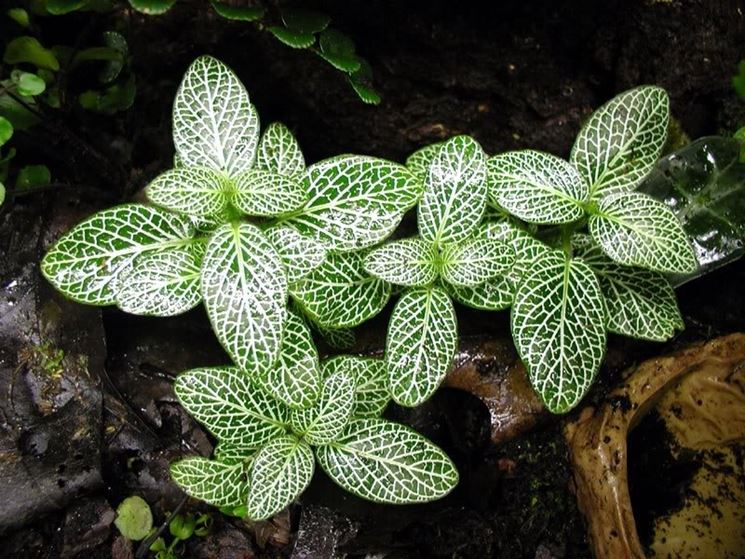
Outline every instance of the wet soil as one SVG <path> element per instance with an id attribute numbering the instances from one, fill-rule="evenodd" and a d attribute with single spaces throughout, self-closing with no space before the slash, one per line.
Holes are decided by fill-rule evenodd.
<path id="1" fill-rule="evenodd" d="M 167 463 L 185 453 L 209 453 L 213 441 L 178 407 L 171 390 L 172 376 L 189 367 L 227 362 L 201 309 L 178 319 L 142 319 L 106 309 L 102 312 L 63 301 L 42 282 L 35 266 L 49 241 L 92 210 L 128 199 L 171 162 L 170 113 L 172 98 L 185 67 L 197 54 L 212 53 L 229 63 L 244 80 L 265 124 L 279 118 L 295 130 L 309 162 L 344 151 L 401 159 L 416 148 L 459 132 L 475 135 L 489 153 L 528 146 L 566 156 L 583 119 L 612 94 L 640 83 L 658 83 L 670 92 L 673 112 L 690 138 L 734 129 L 745 118 L 745 107 L 731 91 L 730 78 L 745 50 L 745 20 L 737 2 L 697 0 L 629 1 L 560 0 L 556 2 L 511 1 L 462 7 L 450 2 L 310 2 L 333 16 L 335 25 L 354 37 L 359 52 L 370 61 L 384 102 L 378 107 L 363 106 L 340 74 L 311 52 L 290 50 L 256 27 L 215 18 L 202 2 L 183 0 L 168 15 L 155 18 L 122 11 L 112 14 L 74 14 L 41 22 L 48 43 L 95 42 L 103 30 L 117 28 L 129 39 L 139 92 L 132 111 L 111 117 L 90 115 L 71 102 L 31 136 L 19 135 L 19 163 L 46 162 L 64 188 L 15 200 L 0 209 L 1 284 L 0 385 L 3 401 L 13 392 L 15 418 L 5 417 L 0 462 L 4 503 L 0 526 L 4 557 L 131 557 L 135 549 L 115 536 L 111 511 L 125 495 L 140 494 L 152 505 L 157 523 L 182 502 L 182 493 L 168 480 Z M 214 513 L 213 536 L 188 542 L 184 557 L 384 557 L 589 558 L 582 520 L 569 487 L 569 468 L 558 418 L 549 418 L 531 433 L 497 446 L 490 441 L 489 411 L 475 396 L 446 388 L 419 410 L 389 409 L 390 417 L 407 422 L 443 446 L 458 464 L 462 482 L 444 501 L 418 507 L 383 507 L 361 502 L 341 491 L 319 473 L 302 501 L 283 518 L 251 527 Z M 667 346 L 611 338 L 607 361 L 587 402 L 599 401 L 627 366 L 684 344 L 745 328 L 745 263 L 741 261 L 683 287 L 679 292 L 688 330 Z M 463 333 L 496 338 L 507 332 L 507 313 L 487 314 L 458 309 Z M 379 347 L 386 318 L 384 314 L 362 333 L 367 349 Z M 42 349 L 64 351 L 64 385 Z M 637 430 L 636 446 L 659 438 L 653 427 Z M 640 494 L 655 479 L 638 470 L 636 488 Z M 189 500 L 185 510 L 210 510 Z M 71 453 L 70 440 L 85 445 Z M 642 500 L 651 515 L 656 504 Z"/>

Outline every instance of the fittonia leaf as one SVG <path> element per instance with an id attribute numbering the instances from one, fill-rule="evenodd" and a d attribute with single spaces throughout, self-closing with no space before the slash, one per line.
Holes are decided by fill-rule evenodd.
<path id="1" fill-rule="evenodd" d="M 659 157 L 666 140 L 669 117 L 669 102 L 667 94 L 663 89 L 653 86 L 641 86 L 625 92 L 615 97 L 596 111 L 582 128 L 573 147 L 570 160 L 578 169 L 589 185 L 591 197 L 596 198 L 617 192 L 627 192 L 634 189 L 649 173 Z"/>
<path id="2" fill-rule="evenodd" d="M 275 121 L 267 127 L 262 136 L 259 144 L 256 165 L 257 169 L 292 177 L 299 177 L 305 169 L 305 160 L 296 139 L 285 125 Z"/>
<path id="3" fill-rule="evenodd" d="M 244 504 L 248 495 L 248 482 L 244 464 L 239 463 L 231 465 L 201 457 L 189 457 L 171 465 L 170 470 L 171 477 L 186 493 L 193 497 L 204 501 L 215 506 L 238 506 Z"/>
<path id="4" fill-rule="evenodd" d="M 553 251 L 540 257 L 524 275 L 515 295 L 511 317 L 511 329 L 516 348 L 527 369 L 531 383 L 549 410 L 555 413 L 564 413 L 577 405 L 590 386 L 600 365 L 605 349 L 605 310 L 602 293 L 597 279 L 591 268 L 581 260 L 568 258 L 563 252 Z"/>
<path id="5" fill-rule="evenodd" d="M 246 449 L 259 447 L 263 444 L 284 433 L 290 417 L 287 408 L 251 383 L 250 377 L 235 367 L 215 367 L 194 369 L 181 374 L 176 379 L 174 389 L 179 401 L 190 414 L 220 440 Z"/>
<path id="6" fill-rule="evenodd" d="M 320 465 L 329 477 L 347 491 L 369 500 L 383 503 L 402 504 L 422 502 L 440 498 L 450 492 L 458 482 L 458 473 L 450 459 L 438 448 L 422 436 L 407 427 L 381 419 L 370 418 L 353 420 L 347 427 L 341 438 L 330 444 L 316 448 L 316 456 Z"/>
<path id="7" fill-rule="evenodd" d="M 573 165 L 553 155 L 531 150 L 525 150 L 497 155 L 488 159 L 487 163 L 490 201 L 519 218 L 529 222 L 554 224 L 571 222 L 580 219 L 584 214 L 582 206 L 589 194 L 588 185 Z"/>
<path id="8" fill-rule="evenodd" d="M 303 320 L 291 311 L 287 317 L 282 340 L 281 352 L 278 362 L 263 373 L 257 376 L 257 382 L 264 390 L 291 408 L 307 408 L 313 405 L 318 398 L 321 391 L 321 378 L 318 354 L 314 344 L 308 327 Z"/>
<path id="9" fill-rule="evenodd" d="M 135 204 L 126 204 L 97 213 L 80 223 L 56 242 L 42 260 L 41 269 L 45 277 L 66 296 L 78 302 L 95 305 L 107 305 L 116 303 L 116 296 L 111 286 L 119 272 L 130 267 L 137 256 L 145 253 L 187 246 L 193 243 L 192 238 L 194 227 L 188 218 L 158 208 Z"/>
<path id="10" fill-rule="evenodd" d="M 374 245 L 383 240 L 393 232 L 407 210 L 414 206 L 421 193 L 421 185 L 404 166 L 371 157 L 344 155 L 317 163 L 306 170 L 302 181 L 309 198 L 304 207 L 289 218 L 289 222 L 301 233 L 317 239 L 334 251 L 354 251 Z"/>
<path id="11" fill-rule="evenodd" d="M 487 195 L 486 172 L 486 157 L 480 145 L 472 138 L 465 136 L 457 136 L 445 142 L 432 159 L 424 182 L 424 192 L 418 208 L 418 223 L 420 235 L 424 240 L 436 243 L 456 243 L 462 241 L 471 235 L 483 217 Z"/>
<path id="12" fill-rule="evenodd" d="M 284 269 L 278 254 L 266 237 L 256 226 L 246 223 L 236 224 L 226 224 L 217 229 L 210 238 L 202 264 L 201 289 L 208 315 L 218 339 L 237 365 L 247 372 L 258 374 L 273 366 L 279 356 L 282 333 L 285 324 L 286 310 L 287 284 Z"/>
<path id="13" fill-rule="evenodd" d="M 326 258 L 326 247 L 314 239 L 302 235 L 290 226 L 284 225 L 267 228 L 264 232 L 280 256 L 284 265 L 289 285 L 305 277 L 322 264 Z"/>
<path id="14" fill-rule="evenodd" d="M 309 408 L 294 410 L 290 419 L 293 430 L 297 433 L 302 435 L 304 440 L 312 445 L 325 444 L 336 440 L 350 419 L 355 403 L 355 395 L 356 377 L 352 371 L 340 370 L 325 378 L 322 393 L 315 405 Z"/>
<path id="15" fill-rule="evenodd" d="M 303 279 L 290 286 L 290 293 L 305 313 L 322 326 L 334 328 L 346 328 L 356 326 L 380 312 L 390 298 L 391 285 L 366 273 L 363 267 L 365 254 L 361 252 L 341 253 L 328 255 L 324 263 Z"/>
<path id="16" fill-rule="evenodd" d="M 314 469 L 313 453 L 306 443 L 292 436 L 283 436 L 270 441 L 258 452 L 251 467 L 250 482 L 251 490 L 248 496 L 248 514 L 251 519 L 257 521 L 267 519 L 281 511 L 302 493 L 310 482 Z"/>
<path id="17" fill-rule="evenodd" d="M 294 178 L 271 171 L 254 169 L 242 173 L 235 177 L 232 202 L 237 209 L 249 215 L 258 216 L 276 216 L 290 213 L 302 206 L 306 199 L 305 190 L 299 181 Z"/>
<path id="18" fill-rule="evenodd" d="M 377 358 L 352 356 L 346 355 L 331 358 L 323 363 L 322 372 L 324 376 L 328 377 L 339 371 L 346 372 L 353 375 L 356 380 L 354 403 L 352 415 L 356 417 L 378 417 L 390 401 L 390 395 L 388 389 L 388 377 L 384 360 Z"/>
<path id="19" fill-rule="evenodd" d="M 500 240 L 477 237 L 459 244 L 446 246 L 442 253 L 442 267 L 441 272 L 443 279 L 453 286 L 462 287 L 473 287 L 508 272 L 514 263 L 515 259 L 514 250 L 508 245 Z"/>
<path id="20" fill-rule="evenodd" d="M 196 59 L 189 67 L 177 92 L 173 110 L 173 136 L 175 146 L 183 165 L 208 167 L 234 177 L 251 168 L 254 163 L 259 136 L 259 120 L 256 112 L 243 85 L 234 73 L 225 64 L 209 56 L 203 56 Z"/>
<path id="21" fill-rule="evenodd" d="M 387 244 L 370 252 L 364 260 L 364 268 L 369 274 L 388 282 L 404 286 L 422 286 L 432 284 L 437 276 L 437 269 L 435 265 L 438 258 L 437 254 L 432 244 L 416 238 L 395 241 Z"/>
<path id="22" fill-rule="evenodd" d="M 160 175 L 147 186 L 146 193 L 149 200 L 155 204 L 176 211 L 200 217 L 218 215 L 227 207 L 230 184 L 224 175 L 210 168 L 191 167 L 170 170 Z"/>
<path id="23" fill-rule="evenodd" d="M 391 394 L 394 401 L 405 406 L 417 406 L 430 397 L 441 383 L 450 366 L 456 350 L 457 342 L 457 321 L 452 302 L 448 296 L 441 288 L 431 287 L 429 288 L 414 288 L 405 292 L 395 306 L 389 324 L 385 356 Z"/>
<path id="24" fill-rule="evenodd" d="M 428 173 L 430 165 L 435 156 L 442 146 L 442 143 L 435 143 L 423 147 L 416 151 L 407 158 L 405 163 L 407 168 L 420 180 L 424 182 Z"/>
<path id="25" fill-rule="evenodd" d="M 697 262 L 690 241 L 677 218 L 669 208 L 662 203 L 644 194 L 635 192 L 620 193 L 603 198 L 598 205 L 597 213 L 590 217 L 589 230 L 595 240 L 610 258 L 623 265 L 643 267 L 654 271 L 672 273 L 688 273 L 697 269 Z"/>

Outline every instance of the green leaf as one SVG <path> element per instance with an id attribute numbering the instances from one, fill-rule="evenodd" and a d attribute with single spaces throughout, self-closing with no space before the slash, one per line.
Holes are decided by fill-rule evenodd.
<path id="1" fill-rule="evenodd" d="M 50 185 L 51 179 L 51 173 L 46 165 L 27 165 L 20 169 L 16 178 L 16 189 L 20 191 L 27 189 Z"/>
<path id="2" fill-rule="evenodd" d="M 620 264 L 643 267 L 654 271 L 674 273 L 688 273 L 696 270 L 698 264 L 690 242 L 675 214 L 664 204 L 644 194 L 635 192 L 627 192 L 605 197 L 599 201 L 597 215 L 592 215 L 589 222 L 590 233 L 607 255 Z"/>
<path id="3" fill-rule="evenodd" d="M 344 489 L 362 498 L 376 502 L 394 504 L 405 504 L 432 501 L 443 497 L 458 484 L 458 471 L 444 452 L 424 437 L 405 426 L 381 419 L 354 419 L 347 427 L 341 439 L 316 449 L 316 456 L 320 465 L 329 477 Z"/>
<path id="4" fill-rule="evenodd" d="M 195 522 L 195 517 L 190 514 L 184 515 L 178 514 L 171 517 L 168 525 L 169 531 L 174 538 L 178 540 L 185 540 L 189 538 L 194 534 Z"/>
<path id="5" fill-rule="evenodd" d="M 391 316 L 387 335 L 385 357 L 391 395 L 394 401 L 402 406 L 415 407 L 431 397 L 444 378 L 453 360 L 457 346 L 457 320 L 452 302 L 446 292 L 439 288 L 414 288 L 404 292 L 394 308 Z"/>
<path id="6" fill-rule="evenodd" d="M 112 114 L 129 109 L 133 105 L 136 93 L 135 74 L 131 74 L 125 82 L 121 83 L 115 83 L 101 91 L 89 90 L 82 93 L 79 97 L 79 101 L 82 107 L 88 110 L 105 114 Z"/>
<path id="7" fill-rule="evenodd" d="M 286 315 L 287 281 L 279 255 L 265 236 L 256 226 L 247 223 L 222 225 L 211 235 L 202 266 L 201 289 L 206 309 L 214 331 L 223 346 L 236 364 L 242 369 L 252 374 L 260 374 L 272 367 L 278 358 Z"/>
<path id="8" fill-rule="evenodd" d="M 432 160 L 424 184 L 424 193 L 418 207 L 418 224 L 421 237 L 425 240 L 435 243 L 457 243 L 471 236 L 484 214 L 487 194 L 485 154 L 478 143 L 468 136 L 457 136 L 445 142 Z"/>
<path id="9" fill-rule="evenodd" d="M 7 10 L 6 14 L 12 19 L 19 25 L 24 28 L 29 26 L 30 22 L 29 14 L 25 9 L 21 8 L 12 8 Z"/>
<path id="10" fill-rule="evenodd" d="M 603 297 L 597 278 L 591 268 L 580 260 L 567 258 L 562 252 L 553 251 L 540 257 L 526 273 L 515 295 L 511 316 L 511 329 L 514 342 L 520 356 L 527 369 L 530 382 L 549 410 L 554 413 L 565 413 L 577 405 L 592 383 L 604 355 L 606 336 Z"/>
<path id="11" fill-rule="evenodd" d="M 595 272 L 605 299 L 607 329 L 612 332 L 632 337 L 655 341 L 665 341 L 671 338 L 677 330 L 684 328 L 684 323 L 677 305 L 675 294 L 668 280 L 662 274 L 648 270 L 619 265 L 606 256 L 599 247 L 588 238 L 583 238 L 581 247 L 577 252 L 583 261 Z"/>
<path id="12" fill-rule="evenodd" d="M 38 40 L 30 36 L 21 36 L 13 39 L 6 46 L 3 58 L 3 61 L 8 64 L 16 64 L 27 63 L 32 64 L 40 68 L 44 68 L 55 71 L 59 70 L 59 62 L 53 53 L 41 45 Z"/>
<path id="13" fill-rule="evenodd" d="M 215 506 L 239 506 L 246 502 L 249 489 L 244 463 L 230 465 L 200 457 L 190 457 L 174 463 L 170 467 L 171 478 L 189 495 Z"/>
<path id="14" fill-rule="evenodd" d="M 187 217 L 154 207 L 135 204 L 125 204 L 96 213 L 76 226 L 57 241 L 42 260 L 41 271 L 50 283 L 66 296 L 80 303 L 95 305 L 115 304 L 115 294 L 111 286 L 119 272 L 130 267 L 134 259 L 141 253 L 191 245 L 194 229 Z"/>
<path id="15" fill-rule="evenodd" d="M 107 31 L 103 33 L 103 40 L 106 46 L 119 55 L 108 60 L 98 75 L 99 81 L 104 84 L 111 83 L 119 77 L 129 54 L 129 50 L 128 45 L 124 36 L 117 32 L 111 31 Z"/>
<path id="16" fill-rule="evenodd" d="M 1 206 L 4 202 L 6 197 L 6 190 L 4 185 L 1 181 L 0 184 L 0 204 Z"/>
<path id="17" fill-rule="evenodd" d="M 302 235 L 290 226 L 280 225 L 268 228 L 264 232 L 280 256 L 285 267 L 288 283 L 292 284 L 304 278 L 323 263 L 326 258 L 326 248 L 317 241 Z"/>
<path id="18" fill-rule="evenodd" d="M 507 273 L 515 262 L 515 254 L 513 249 L 503 241 L 477 237 L 461 243 L 445 246 L 442 252 L 442 266 L 441 273 L 444 280 L 454 286 L 463 287 L 472 287 L 481 284 L 490 279 Z"/>
<path id="19" fill-rule="evenodd" d="M 697 140 L 686 147 L 660 160 L 655 168 L 639 190 L 666 204 L 678 217 L 687 235 L 692 241 L 700 267 L 695 273 L 673 277 L 673 284 L 678 285 L 734 260 L 745 254 L 745 160 L 740 159 L 740 144 L 733 138 L 709 137 Z"/>
<path id="20" fill-rule="evenodd" d="M 147 15 L 161 15 L 171 9 L 177 0 L 129 0 L 130 5 L 136 10 Z"/>
<path id="21" fill-rule="evenodd" d="M 356 342 L 356 335 L 354 330 L 345 328 L 330 328 L 322 326 L 316 323 L 311 323 L 314 328 L 322 338 L 324 342 L 328 344 L 331 348 L 344 350 L 353 347 Z"/>
<path id="22" fill-rule="evenodd" d="M 259 143 L 256 164 L 256 169 L 277 173 L 291 177 L 297 177 L 305 171 L 305 162 L 304 157 L 297 141 L 288 128 L 280 122 L 274 122 L 269 125 L 264 132 Z"/>
<path id="23" fill-rule="evenodd" d="M 153 521 L 152 514 L 149 506 L 140 496 L 130 496 L 122 501 L 117 508 L 117 516 L 113 523 L 124 537 L 130 540 L 137 541 L 144 539 L 151 532 Z"/>
<path id="24" fill-rule="evenodd" d="M 327 378 L 339 372 L 345 372 L 354 376 L 356 380 L 356 385 L 352 417 L 379 417 L 391 399 L 388 389 L 388 377 L 384 359 L 344 355 L 327 359 L 322 365 L 322 375 Z"/>
<path id="25" fill-rule="evenodd" d="M 230 465 L 239 464 L 245 464 L 251 462 L 256 452 L 256 446 L 251 446 L 247 447 L 239 444 L 221 441 L 214 447 L 214 459 L 224 464 Z"/>
<path id="26" fill-rule="evenodd" d="M 228 201 L 228 192 L 231 186 L 229 180 L 221 174 L 209 168 L 203 167 L 183 167 L 166 171 L 154 179 L 146 188 L 146 196 L 153 203 L 175 211 L 201 217 L 206 216 L 218 215 L 226 209 Z"/>
<path id="27" fill-rule="evenodd" d="M 307 196 L 302 184 L 296 179 L 270 171 L 254 169 L 239 174 L 235 179 L 232 203 L 241 211 L 249 215 L 258 216 L 275 216 L 289 213 L 301 207 L 306 200 Z"/>
<path id="28" fill-rule="evenodd" d="M 232 20 L 251 22 L 261 19 L 265 14 L 265 8 L 259 6 L 255 7 L 243 6 L 233 6 L 218 0 L 211 0 L 211 4 L 217 13 L 224 18 Z"/>
<path id="29" fill-rule="evenodd" d="M 335 328 L 346 328 L 355 326 L 367 320 L 382 310 L 390 296 L 391 288 L 389 284 L 367 274 L 363 269 L 364 252 L 354 253 L 333 253 L 328 255 L 324 263 L 303 279 L 290 286 L 290 293 L 305 313 L 320 325 Z"/>
<path id="30" fill-rule="evenodd" d="M 427 176 L 430 165 L 434 158 L 441 148 L 444 142 L 440 142 L 425 146 L 416 151 L 408 157 L 405 164 L 408 169 L 420 180 L 424 182 Z"/>
<path id="31" fill-rule="evenodd" d="M 282 20 L 287 27 L 300 32 L 311 34 L 318 33 L 325 30 L 328 26 L 331 20 L 329 16 L 323 13 L 308 9 L 288 7 L 283 7 L 281 12 Z"/>
<path id="32" fill-rule="evenodd" d="M 0 117 L 0 146 L 1 146 L 8 142 L 13 136 L 14 128 L 11 122 L 7 119 L 1 116 Z"/>
<path id="33" fill-rule="evenodd" d="M 355 53 L 355 47 L 353 41 L 345 34 L 334 29 L 327 29 L 321 33 L 319 41 L 320 51 L 320 56 L 337 69 L 344 72 L 351 73 L 357 71 L 360 67 L 360 62 Z"/>
<path id="34" fill-rule="evenodd" d="M 385 160 L 365 156 L 343 155 L 309 166 L 303 177 L 303 188 L 310 195 L 306 205 L 288 220 L 299 232 L 317 239 L 335 251 L 353 251 L 372 246 L 387 238 L 399 224 L 405 212 L 415 205 L 421 193 L 421 185 L 405 167 Z"/>
<path id="35" fill-rule="evenodd" d="M 376 105 L 380 103 L 381 99 L 379 94 L 373 89 L 372 69 L 369 63 L 365 59 L 358 58 L 360 65 L 358 69 L 348 76 L 348 80 L 357 94 L 364 103 Z"/>
<path id="36" fill-rule="evenodd" d="M 202 424 L 224 444 L 233 445 L 243 450 L 258 448 L 265 443 L 285 433 L 285 426 L 289 419 L 288 409 L 252 384 L 249 376 L 235 367 L 213 367 L 192 369 L 179 375 L 174 384 L 174 390 L 179 400 L 189 414 Z"/>
<path id="37" fill-rule="evenodd" d="M 53 15 L 62 15 L 73 12 L 85 7 L 89 0 L 46 0 L 44 3 L 44 7 L 46 8 L 47 12 Z"/>
<path id="38" fill-rule="evenodd" d="M 582 206 L 589 196 L 588 185 L 573 165 L 554 155 L 532 150 L 523 150 L 504 153 L 488 159 L 487 164 L 490 201 L 506 210 L 515 216 L 529 222 L 555 224 L 572 222 L 580 219 L 584 214 Z"/>
<path id="39" fill-rule="evenodd" d="M 396 241 L 386 244 L 370 252 L 364 260 L 364 268 L 369 274 L 388 282 L 404 286 L 421 286 L 428 285 L 434 282 L 437 276 L 437 270 L 435 266 L 437 255 L 432 244 L 417 238 L 411 238 Z"/>
<path id="40" fill-rule="evenodd" d="M 196 59 L 189 67 L 176 95 L 173 111 L 173 133 L 175 147 L 185 166 L 209 167 L 234 177 L 253 167 L 259 135 L 259 118 L 242 83 L 228 67 L 216 59 L 208 56 L 203 56 Z"/>
<path id="41" fill-rule="evenodd" d="M 258 453 L 254 461 L 250 476 L 251 491 L 248 496 L 248 516 L 255 521 L 264 520 L 280 512 L 301 494 L 309 484 L 314 470 L 313 453 L 307 444 L 290 435 L 271 440 Z"/>
<path id="42" fill-rule="evenodd" d="M 290 311 L 285 325 L 279 361 L 265 372 L 257 376 L 257 382 L 267 392 L 291 408 L 307 408 L 313 405 L 317 400 L 321 391 L 321 377 L 317 350 L 313 342 L 309 328 L 300 317 Z"/>
<path id="43" fill-rule="evenodd" d="M 655 86 L 640 86 L 620 94 L 597 110 L 582 128 L 573 146 L 570 159 L 590 186 L 590 197 L 596 198 L 614 193 L 633 190 L 651 170 L 660 155 L 666 140 L 669 117 L 669 101 L 665 90 Z"/>
<path id="44" fill-rule="evenodd" d="M 281 26 L 271 26 L 266 29 L 277 39 L 284 44 L 293 48 L 300 49 L 310 48 L 315 42 L 316 38 L 314 34 L 306 33 L 285 27 Z"/>
<path id="45" fill-rule="evenodd" d="M 451 285 L 447 286 L 451 295 L 462 304 L 478 309 L 495 311 L 505 309 L 511 306 L 515 291 L 524 273 L 532 267 L 534 261 L 540 256 L 549 252 L 550 248 L 510 221 L 502 220 L 497 222 L 492 221 L 483 224 L 475 236 L 502 241 L 512 248 L 515 253 L 515 262 L 509 271 L 504 275 L 493 278 L 475 287 L 456 287 Z"/>
<path id="46" fill-rule="evenodd" d="M 27 72 L 20 72 L 17 76 L 16 84 L 18 93 L 22 96 L 27 97 L 32 97 L 43 93 L 46 88 L 46 84 L 42 78 L 35 74 Z"/>
<path id="47" fill-rule="evenodd" d="M 356 378 L 352 371 L 340 370 L 325 378 L 321 395 L 317 402 L 310 408 L 293 410 L 290 421 L 293 431 L 310 445 L 317 445 L 329 443 L 337 438 L 349 421 L 355 402 L 355 394 Z"/>
<path id="48" fill-rule="evenodd" d="M 174 316 L 185 312 L 197 306 L 202 298 L 199 288 L 200 274 L 200 267 L 205 248 L 204 243 L 195 243 L 186 247 L 176 247 L 144 254 L 136 258 L 131 268 L 123 271 L 116 284 L 116 304 L 121 310 L 136 315 L 159 316 Z"/>

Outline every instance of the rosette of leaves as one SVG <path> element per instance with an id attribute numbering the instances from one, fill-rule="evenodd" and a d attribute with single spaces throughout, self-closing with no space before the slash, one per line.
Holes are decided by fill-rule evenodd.
<path id="1" fill-rule="evenodd" d="M 473 288 L 509 272 L 515 260 L 513 249 L 502 240 L 489 237 L 480 230 L 479 225 L 485 212 L 487 196 L 486 157 L 480 145 L 469 136 L 457 136 L 431 150 L 429 160 L 421 162 L 419 175 L 424 185 L 424 192 L 418 208 L 418 236 L 394 241 L 373 250 L 364 259 L 364 268 L 370 275 L 404 288 L 390 318 L 385 355 L 389 386 L 393 399 L 403 406 L 416 406 L 430 397 L 442 381 L 452 362 L 457 347 L 457 320 L 450 292 L 460 288 Z M 415 169 L 421 154 L 409 162 Z"/>
<path id="2" fill-rule="evenodd" d="M 382 419 L 380 415 L 389 400 L 384 363 L 379 359 L 348 356 L 339 356 L 326 361 L 321 365 L 322 389 L 314 404 L 301 409 L 292 409 L 270 396 L 248 376 L 234 367 L 194 369 L 177 377 L 175 391 L 183 406 L 219 440 L 213 458 L 189 457 L 171 465 L 171 476 L 188 494 L 236 515 L 261 521 L 278 513 L 299 497 L 310 482 L 317 462 L 327 475 L 341 487 L 363 498 L 381 503 L 402 504 L 428 501 L 445 496 L 458 482 L 457 470 L 445 454 L 431 442 L 403 425 Z"/>
<path id="3" fill-rule="evenodd" d="M 505 212 L 534 227 L 550 225 L 558 242 L 537 252 L 527 266 L 522 267 L 519 281 L 512 283 L 511 327 L 514 341 L 535 388 L 550 411 L 561 413 L 574 407 L 590 387 L 603 358 L 607 331 L 658 342 L 670 338 L 683 324 L 667 274 L 684 274 L 693 272 L 698 265 L 689 239 L 675 215 L 665 204 L 635 190 L 656 164 L 666 139 L 669 116 L 667 93 L 655 86 L 642 86 L 618 95 L 594 113 L 580 131 L 568 162 L 545 153 L 528 150 L 500 154 L 488 159 L 489 204 L 498 211 Z"/>
<path id="4" fill-rule="evenodd" d="M 180 314 L 203 302 L 217 337 L 240 370 L 257 377 L 269 373 L 280 358 L 283 338 L 292 338 L 292 325 L 287 313 L 288 294 L 315 324 L 328 329 L 352 327 L 371 317 L 385 305 L 391 287 L 363 273 L 359 250 L 380 242 L 395 229 L 405 212 L 416 204 L 422 187 L 404 166 L 367 156 L 340 156 L 307 167 L 295 138 L 285 126 L 274 122 L 260 136 L 258 115 L 243 85 L 231 70 L 213 57 L 200 57 L 189 67 L 177 93 L 172 114 L 177 167 L 160 174 L 145 189 L 151 204 L 127 204 L 99 212 L 74 228 L 52 247 L 42 262 L 42 272 L 57 289 L 78 302 L 96 305 L 113 305 L 135 314 L 162 316 Z M 272 385 L 278 397 L 287 397 L 290 405 L 301 403 L 308 395 L 292 393 L 298 386 Z"/>

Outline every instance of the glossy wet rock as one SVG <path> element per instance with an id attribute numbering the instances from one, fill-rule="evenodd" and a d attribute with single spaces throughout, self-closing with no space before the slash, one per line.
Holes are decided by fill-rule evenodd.
<path id="1" fill-rule="evenodd" d="M 39 202 L 27 205 L 17 204 L 12 211 L 3 214 L 0 226 L 0 375 L 0 500 L 0 531 L 22 525 L 44 513 L 64 507 L 77 496 L 101 486 L 100 458 L 101 434 L 101 406 L 100 375 L 103 368 L 105 346 L 99 311 L 67 301 L 52 291 L 40 276 L 37 266 L 44 249 L 69 223 L 72 216 L 61 208 L 50 223 L 48 210 Z"/>
<path id="2" fill-rule="evenodd" d="M 661 556 L 688 557 L 738 557 L 743 548 L 742 513 L 745 497 L 742 440 L 745 434 L 745 334 L 733 334 L 663 357 L 649 360 L 628 372 L 624 383 L 610 393 L 599 409 L 588 408 L 566 428 L 578 502 L 586 518 L 595 556 L 599 559 L 621 557 L 644 558 L 646 551 L 640 539 L 632 502 L 629 486 L 629 462 L 634 459 L 629 455 L 628 434 L 651 412 L 659 417 L 670 437 L 644 442 L 641 452 L 650 452 L 650 444 L 666 445 L 665 451 L 672 460 L 688 460 L 690 473 L 683 481 L 686 490 L 671 509 L 653 520 L 651 549 Z M 641 482 L 668 466 L 655 459 L 650 467 L 638 473 Z M 650 483 L 650 491 L 660 490 Z M 676 480 L 660 479 L 662 484 Z"/>

